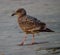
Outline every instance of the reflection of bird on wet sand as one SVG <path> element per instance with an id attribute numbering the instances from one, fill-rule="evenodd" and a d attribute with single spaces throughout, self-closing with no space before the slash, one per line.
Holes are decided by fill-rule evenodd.
<path id="1" fill-rule="evenodd" d="M 46 24 L 43 22 L 42 22 L 36 18 L 28 15 L 27 14 L 24 8 L 21 8 L 19 9 L 14 13 L 13 12 L 12 16 L 17 15 L 18 19 L 19 26 L 20 26 L 23 31 L 27 34 L 32 34 L 33 36 L 32 40 L 32 44 L 34 44 L 34 35 L 35 33 L 44 32 L 55 32 L 46 27 Z M 26 34 L 22 41 L 20 45 L 23 45 L 25 40 L 26 40 L 27 37 Z"/>

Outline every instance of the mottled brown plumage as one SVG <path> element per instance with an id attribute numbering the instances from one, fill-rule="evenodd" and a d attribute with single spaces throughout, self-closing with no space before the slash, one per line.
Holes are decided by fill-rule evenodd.
<path id="1" fill-rule="evenodd" d="M 16 12 L 12 14 L 12 16 L 17 15 L 18 17 L 18 21 L 19 25 L 23 31 L 27 34 L 33 34 L 33 38 L 34 40 L 34 35 L 35 33 L 44 32 L 55 32 L 47 28 L 45 23 L 43 22 L 42 22 L 36 18 L 31 16 L 27 15 L 26 10 L 23 8 L 19 8 Z M 21 44 L 23 44 L 25 40 L 26 37 L 25 37 Z M 33 40 L 32 42 L 34 42 Z"/>

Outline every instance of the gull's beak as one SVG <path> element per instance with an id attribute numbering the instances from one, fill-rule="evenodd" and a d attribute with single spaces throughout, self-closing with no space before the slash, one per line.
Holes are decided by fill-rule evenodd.
<path id="1" fill-rule="evenodd" d="M 16 15 L 16 13 L 14 13 L 10 16 L 12 16 Z"/>

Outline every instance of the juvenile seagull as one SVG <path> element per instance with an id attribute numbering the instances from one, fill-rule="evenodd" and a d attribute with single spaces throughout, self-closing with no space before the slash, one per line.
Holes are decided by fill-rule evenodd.
<path id="1" fill-rule="evenodd" d="M 12 16 L 17 15 L 18 19 L 18 23 L 22 30 L 27 34 L 32 34 L 33 36 L 32 40 L 32 44 L 34 44 L 35 40 L 34 42 L 34 35 L 35 33 L 44 32 L 55 32 L 46 27 L 46 24 L 43 22 L 42 22 L 36 18 L 31 16 L 27 15 L 26 10 L 23 8 L 19 8 L 16 12 L 11 15 Z M 21 43 L 19 44 L 22 45 L 23 45 L 25 40 L 26 40 L 27 36 L 28 35 L 25 35 Z"/>

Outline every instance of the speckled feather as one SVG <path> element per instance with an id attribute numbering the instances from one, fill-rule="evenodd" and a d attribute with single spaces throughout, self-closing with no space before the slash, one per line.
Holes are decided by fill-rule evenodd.
<path id="1" fill-rule="evenodd" d="M 45 23 L 42 22 L 40 22 L 40 20 L 38 20 L 37 18 L 33 17 L 32 16 L 26 15 L 20 18 L 18 18 L 19 25 L 25 33 L 26 32 L 26 33 L 36 33 L 39 32 L 40 29 L 42 28 L 43 30 L 45 26 Z M 42 27 L 43 27 L 43 28 Z"/>

